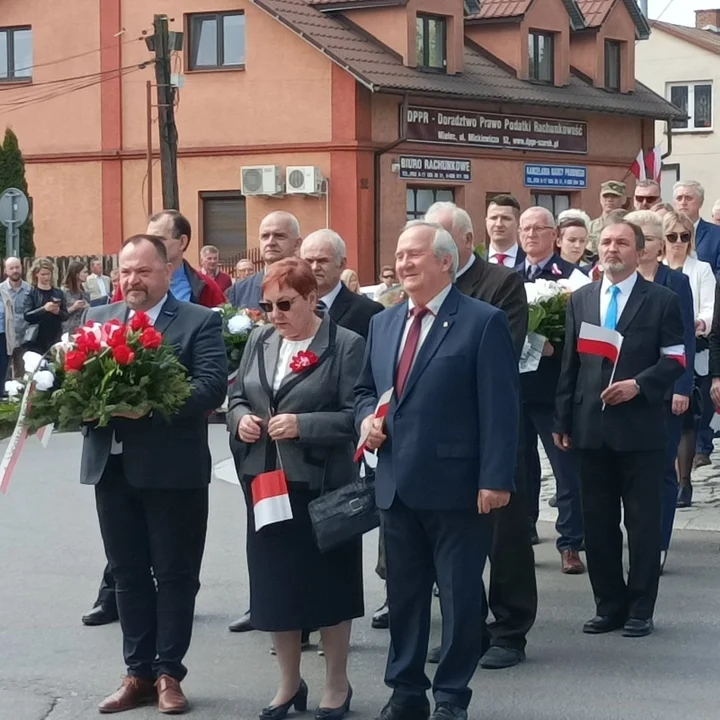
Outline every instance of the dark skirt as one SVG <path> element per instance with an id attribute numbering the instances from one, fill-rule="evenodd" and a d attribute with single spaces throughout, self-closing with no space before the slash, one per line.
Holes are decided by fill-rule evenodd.
<path id="1" fill-rule="evenodd" d="M 289 492 L 293 515 L 292 520 L 273 524 L 256 531 L 248 482 L 243 482 L 248 513 L 247 528 L 247 556 L 250 584 L 250 604 L 253 626 L 260 631 L 275 632 L 329 627 L 364 615 L 362 560 L 362 537 L 358 538 L 327 553 L 320 553 L 315 543 L 307 504 L 319 495 L 303 487 L 291 486 Z"/>

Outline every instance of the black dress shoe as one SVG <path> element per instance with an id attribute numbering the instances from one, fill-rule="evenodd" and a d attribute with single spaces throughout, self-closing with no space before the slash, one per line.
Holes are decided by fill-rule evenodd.
<path id="1" fill-rule="evenodd" d="M 480 667 L 484 669 L 503 669 L 512 667 L 519 664 L 526 659 L 525 652 L 517 649 L 498 646 L 491 646 L 481 658 L 480 663 Z"/>
<path id="2" fill-rule="evenodd" d="M 463 708 L 448 702 L 441 702 L 437 704 L 435 711 L 429 720 L 467 720 L 468 715 L 467 710 Z"/>
<path id="3" fill-rule="evenodd" d="M 430 708 L 429 703 L 426 698 L 414 704 L 400 704 L 392 701 L 388 702 L 381 712 L 380 716 L 375 720 L 428 720 L 430 713 Z"/>
<path id="4" fill-rule="evenodd" d="M 371 621 L 371 627 L 374 629 L 389 629 L 389 613 L 387 601 L 374 612 Z"/>
<path id="5" fill-rule="evenodd" d="M 316 720 L 342 720 L 349 711 L 351 701 L 353 694 L 352 686 L 349 686 L 348 693 L 345 702 L 338 708 L 328 708 L 318 707 L 315 716 Z"/>
<path id="6" fill-rule="evenodd" d="M 262 710 L 259 716 L 260 720 L 282 720 L 287 716 L 290 709 L 293 705 L 297 712 L 304 712 L 307 710 L 308 688 L 304 680 L 301 679 L 299 687 L 295 695 L 287 702 L 281 705 L 267 707 Z"/>
<path id="7" fill-rule="evenodd" d="M 654 624 L 652 618 L 648 619 L 643 619 L 629 618 L 624 625 L 622 635 L 625 637 L 631 637 L 635 638 L 648 636 L 654 631 Z"/>
<path id="8" fill-rule="evenodd" d="M 680 487 L 679 489 L 677 501 L 676 506 L 678 508 L 688 508 L 692 506 L 693 489 L 691 484 L 686 485 L 688 486 Z"/>
<path id="9" fill-rule="evenodd" d="M 427 658 L 427 663 L 434 664 L 438 664 L 440 659 L 441 651 L 441 646 L 436 646 L 429 651 Z"/>
<path id="10" fill-rule="evenodd" d="M 87 626 L 97 626 L 109 624 L 118 620 L 119 618 L 117 608 L 116 606 L 111 607 L 99 605 L 95 607 L 87 614 L 82 617 L 82 623 Z"/>
<path id="11" fill-rule="evenodd" d="M 243 616 L 233 622 L 229 625 L 229 629 L 231 632 L 235 632 L 239 633 L 251 631 L 255 629 L 253 625 L 251 620 L 250 611 L 247 611 Z"/>
<path id="12" fill-rule="evenodd" d="M 611 616 L 604 616 L 598 615 L 585 623 L 583 627 L 583 632 L 589 634 L 601 634 L 611 632 L 624 626 L 624 620 Z"/>

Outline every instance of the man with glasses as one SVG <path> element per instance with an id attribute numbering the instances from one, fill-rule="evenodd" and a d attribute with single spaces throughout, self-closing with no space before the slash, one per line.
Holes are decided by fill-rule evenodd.
<path id="1" fill-rule="evenodd" d="M 561 569 L 564 574 L 582 574 L 586 570 L 579 553 L 583 540 L 582 520 L 580 503 L 578 466 L 574 453 L 562 453 L 554 445 L 552 435 L 554 405 L 561 364 L 562 345 L 546 341 L 538 369 L 521 375 L 521 395 L 524 423 L 538 434 L 551 464 L 556 481 L 558 519 L 555 527 L 559 535 L 556 545 L 561 557 Z M 554 281 L 573 278 L 573 282 L 587 284 L 591 281 L 573 264 L 562 259 L 555 251 L 556 229 L 553 214 L 543 207 L 532 207 L 521 215 L 519 228 L 520 242 L 527 257 L 514 268 L 524 275 L 526 282 L 533 282 L 539 279 Z M 528 473 L 526 481 L 529 517 L 532 531 L 538 518 L 540 487 L 537 478 Z"/>
<path id="2" fill-rule="evenodd" d="M 653 180 L 641 180 L 636 184 L 633 203 L 635 211 L 647 210 L 651 210 L 654 205 L 661 201 L 661 189 L 659 184 Z"/>
<path id="3" fill-rule="evenodd" d="M 385 293 L 392 288 L 397 285 L 397 280 L 394 267 L 386 265 L 381 268 L 380 277 L 379 275 L 380 283 L 374 292 L 374 300 L 376 301 Z"/>
<path id="4" fill-rule="evenodd" d="M 608 220 L 608 216 L 615 210 L 622 210 L 626 208 L 627 198 L 627 189 L 624 182 L 610 180 L 601 184 L 600 202 L 602 210 L 602 215 L 591 222 L 587 246 L 590 253 L 597 254 L 599 237 Z"/>

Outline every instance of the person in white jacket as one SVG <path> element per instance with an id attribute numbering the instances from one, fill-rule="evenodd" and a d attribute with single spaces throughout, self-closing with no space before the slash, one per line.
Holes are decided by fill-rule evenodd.
<path id="1" fill-rule="evenodd" d="M 697 343 L 694 362 L 696 385 L 700 392 L 703 406 L 699 420 L 693 416 L 692 407 L 688 414 L 678 452 L 679 484 L 678 507 L 689 507 L 692 502 L 691 473 L 693 469 L 710 463 L 709 453 L 700 451 L 696 446 L 700 432 L 710 433 L 709 444 L 712 449 L 712 435 L 709 426 L 714 410 L 710 397 L 709 346 L 707 338 L 711 329 L 715 301 L 716 279 L 710 264 L 696 259 L 694 242 L 695 228 L 693 221 L 686 214 L 679 212 L 668 212 L 663 218 L 665 262 L 670 268 L 683 272 L 689 280 L 693 297 Z"/>

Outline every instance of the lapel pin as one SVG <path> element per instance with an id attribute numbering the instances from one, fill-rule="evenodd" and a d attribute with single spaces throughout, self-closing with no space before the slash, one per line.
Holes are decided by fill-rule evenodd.
<path id="1" fill-rule="evenodd" d="M 443 328 L 446 328 L 450 325 L 449 324 L 446 320 L 443 324 Z"/>

